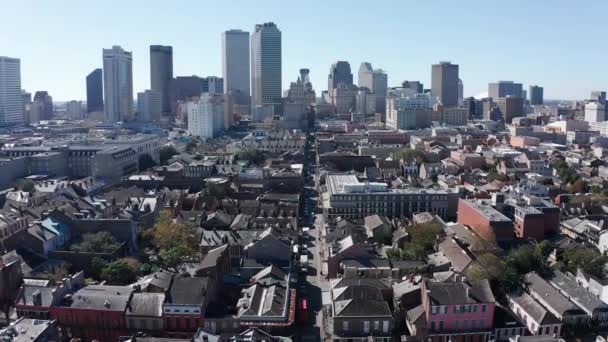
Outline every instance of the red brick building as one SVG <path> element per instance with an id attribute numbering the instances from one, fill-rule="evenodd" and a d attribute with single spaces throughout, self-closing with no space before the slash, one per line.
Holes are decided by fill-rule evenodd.
<path id="1" fill-rule="evenodd" d="M 513 222 L 507 217 L 492 207 L 489 202 L 474 200 L 459 199 L 458 206 L 458 215 L 457 221 L 462 224 L 470 226 L 478 235 L 487 240 L 499 242 L 510 241 L 514 239 L 514 231 Z"/>
<path id="2" fill-rule="evenodd" d="M 116 342 L 119 337 L 128 335 L 125 318 L 125 312 L 133 292 L 131 287 L 125 286 L 88 285 L 71 295 L 67 295 L 59 305 L 50 307 L 51 318 L 57 321 L 62 330 L 63 336 L 69 339 L 74 338 L 79 338 L 83 341 L 97 340 L 101 342 Z"/>

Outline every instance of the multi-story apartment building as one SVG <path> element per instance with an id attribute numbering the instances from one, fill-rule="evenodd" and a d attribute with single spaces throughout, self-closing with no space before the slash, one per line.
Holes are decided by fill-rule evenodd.
<path id="1" fill-rule="evenodd" d="M 458 196 L 456 192 L 441 190 L 428 190 L 416 188 L 408 189 L 388 189 L 387 183 L 362 183 L 353 175 L 329 175 L 326 179 L 328 200 L 324 204 L 324 208 L 330 217 L 357 218 L 363 218 L 369 215 L 377 214 L 386 216 L 390 218 L 410 217 L 413 213 L 424 212 L 430 212 L 445 218 L 451 217 L 454 213 L 456 202 Z"/>

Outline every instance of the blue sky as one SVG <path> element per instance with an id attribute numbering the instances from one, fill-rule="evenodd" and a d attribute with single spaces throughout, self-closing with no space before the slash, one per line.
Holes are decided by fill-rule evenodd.
<path id="1" fill-rule="evenodd" d="M 387 71 L 390 85 L 397 85 L 403 80 L 420 80 L 430 86 L 430 65 L 443 59 L 459 64 L 466 96 L 487 91 L 487 83 L 498 80 L 512 80 L 545 86 L 545 99 L 585 99 L 591 90 L 608 88 L 608 46 L 605 41 L 608 34 L 608 0 L 513 0 L 507 1 L 479 0 L 411 0 L 377 1 L 308 0 L 304 1 L 254 0 L 209 1 L 205 0 L 107 0 L 99 1 L 77 0 L 0 0 L 3 4 L 0 13 L 0 55 L 22 58 L 22 86 L 29 91 L 45 89 L 57 100 L 85 99 L 84 79 L 89 72 L 102 64 L 101 49 L 119 44 L 134 55 L 134 92 L 149 88 L 149 44 L 164 44 L 174 46 L 174 75 L 221 75 L 221 31 L 234 28 L 251 31 L 256 23 L 274 21 L 283 32 L 283 89 L 296 78 L 299 67 L 309 67 L 315 89 L 326 89 L 328 68 L 335 60 L 348 60 L 355 74 L 361 62 L 366 61 Z"/>

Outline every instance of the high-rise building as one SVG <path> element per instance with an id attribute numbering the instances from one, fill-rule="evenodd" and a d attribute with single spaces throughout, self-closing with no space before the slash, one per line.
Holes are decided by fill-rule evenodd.
<path id="1" fill-rule="evenodd" d="M 444 107 L 458 106 L 458 95 L 459 67 L 457 64 L 453 64 L 449 62 L 441 62 L 438 64 L 433 64 L 432 67 L 431 94 L 439 98 L 439 100 Z"/>
<path id="2" fill-rule="evenodd" d="M 606 92 L 604 91 L 592 91 L 590 100 L 604 104 L 606 103 Z"/>
<path id="3" fill-rule="evenodd" d="M 214 138 L 221 131 L 224 124 L 225 97 L 222 95 L 216 95 L 205 93 L 203 93 L 197 102 L 188 102 L 187 106 L 188 110 L 188 130 L 192 135 L 201 137 L 202 138 Z"/>
<path id="4" fill-rule="evenodd" d="M 21 78 L 20 59 L 0 56 L 0 126 L 3 126 L 23 123 L 24 119 L 23 104 L 21 90 Z"/>
<path id="5" fill-rule="evenodd" d="M 358 77 L 358 84 L 360 88 L 365 87 L 375 96 L 375 102 L 374 109 L 376 113 L 386 113 L 386 100 L 388 85 L 388 80 L 387 75 L 382 69 L 373 69 L 371 64 L 367 62 L 363 62 L 359 68 Z"/>
<path id="6" fill-rule="evenodd" d="M 42 111 L 41 116 L 38 120 L 47 120 L 52 119 L 54 110 L 53 107 L 53 102 L 52 98 L 47 91 L 36 91 L 34 97 L 34 102 L 38 102 L 42 104 Z"/>
<path id="7" fill-rule="evenodd" d="M 138 120 L 145 122 L 159 122 L 162 112 L 162 96 L 159 92 L 152 90 L 146 90 L 143 92 L 139 92 L 137 96 Z"/>
<path id="8" fill-rule="evenodd" d="M 543 87 L 542 87 L 535 85 L 531 85 L 529 88 L 529 97 L 530 105 L 541 105 L 544 103 L 543 92 Z"/>
<path id="9" fill-rule="evenodd" d="M 151 45 L 150 48 L 150 70 L 151 90 L 161 95 L 161 110 L 164 115 L 169 115 L 171 112 L 170 89 L 171 80 L 173 79 L 173 50 L 171 46 Z"/>
<path id="10" fill-rule="evenodd" d="M 86 77 L 87 105 L 87 112 L 90 113 L 95 112 L 99 112 L 103 111 L 103 70 L 99 68 L 94 70 Z"/>
<path id="11" fill-rule="evenodd" d="M 202 88 L 203 88 L 202 92 L 206 93 L 215 94 L 222 94 L 224 91 L 224 82 L 223 78 L 214 76 L 209 76 L 205 78 L 202 78 Z"/>
<path id="12" fill-rule="evenodd" d="M 507 96 L 498 98 L 498 107 L 502 116 L 503 122 L 509 125 L 514 117 L 521 117 L 525 116 L 524 109 L 524 100 L 522 97 L 514 96 Z"/>
<path id="13" fill-rule="evenodd" d="M 222 33 L 222 62 L 223 90 L 224 94 L 233 93 L 235 104 L 248 104 L 250 95 L 250 37 L 249 32 L 238 30 L 229 30 Z"/>
<path id="14" fill-rule="evenodd" d="M 463 103 L 464 97 L 464 86 L 462 81 L 459 77 L 458 82 L 458 103 L 460 107 Z"/>
<path id="15" fill-rule="evenodd" d="M 347 61 L 338 61 L 332 64 L 328 77 L 328 92 L 337 87 L 341 84 L 344 84 L 349 89 L 353 84 L 353 76 L 350 65 Z"/>
<path id="16" fill-rule="evenodd" d="M 66 103 L 66 114 L 68 118 L 74 120 L 78 120 L 83 118 L 83 113 L 82 102 L 80 101 L 73 100 Z"/>
<path id="17" fill-rule="evenodd" d="M 488 88 L 488 96 L 495 101 L 502 97 L 512 96 L 517 97 L 523 97 L 523 88 L 521 83 L 516 83 L 512 81 L 499 81 L 495 83 L 489 83 Z"/>
<path id="18" fill-rule="evenodd" d="M 463 100 L 463 107 L 467 110 L 468 114 L 468 119 L 471 120 L 475 120 L 482 119 L 483 117 L 483 102 L 482 100 L 478 100 L 473 97 L 469 97 Z"/>
<path id="19" fill-rule="evenodd" d="M 603 104 L 601 101 L 592 101 L 585 104 L 584 111 L 585 109 L 585 120 L 589 123 L 603 122 L 607 120 L 606 115 L 607 114 L 605 101 Z"/>
<path id="20" fill-rule="evenodd" d="M 406 89 L 410 89 L 414 91 L 416 93 L 423 93 L 424 91 L 424 84 L 419 81 L 407 81 L 407 80 L 402 82 L 402 88 Z"/>
<path id="21" fill-rule="evenodd" d="M 111 124 L 131 118 L 133 111 L 133 90 L 132 67 L 132 53 L 124 50 L 119 46 L 114 46 L 110 49 L 103 49 L 104 99 L 105 122 Z"/>
<path id="22" fill-rule="evenodd" d="M 256 24 L 254 33 L 251 36 L 251 44 L 252 106 L 272 106 L 276 116 L 281 112 L 282 92 L 282 53 L 281 32 L 274 23 L 269 22 L 262 24 Z"/>
<path id="23" fill-rule="evenodd" d="M 23 122 L 28 123 L 29 123 L 32 100 L 32 94 L 23 89 L 21 91 L 22 102 L 23 112 Z"/>

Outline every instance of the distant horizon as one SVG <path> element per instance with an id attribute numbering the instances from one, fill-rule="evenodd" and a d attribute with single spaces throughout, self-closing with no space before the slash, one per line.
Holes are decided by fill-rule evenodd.
<path id="1" fill-rule="evenodd" d="M 390 88 L 406 80 L 419 80 L 430 89 L 431 64 L 444 60 L 459 64 L 466 98 L 487 91 L 487 84 L 505 79 L 523 83 L 525 90 L 531 85 L 543 86 L 546 98 L 561 99 L 556 101 L 586 100 L 592 90 L 608 90 L 608 78 L 604 72 L 607 50 L 596 38 L 608 36 L 608 25 L 597 25 L 608 11 L 608 2 L 585 0 L 576 3 L 560 0 L 547 4 L 518 0 L 489 6 L 482 0 L 470 0 L 464 4 L 441 0 L 428 3 L 395 1 L 384 1 L 374 6 L 349 6 L 334 2 L 308 1 L 305 10 L 288 10 L 280 0 L 262 0 L 252 3 L 241 0 L 234 1 L 228 6 L 214 6 L 211 15 L 202 16 L 212 2 L 186 0 L 178 7 L 166 6 L 164 1 L 150 1 L 144 6 L 126 1 L 108 0 L 103 3 L 88 4 L 75 0 L 65 0 L 58 6 L 42 0 L 26 2 L 12 2 L 5 5 L 0 17 L 5 32 L 14 32 L 0 36 L 0 55 L 21 59 L 22 88 L 31 93 L 45 89 L 57 101 L 86 100 L 85 76 L 93 70 L 102 67 L 102 49 L 117 45 L 133 53 L 134 95 L 149 88 L 149 45 L 171 45 L 174 52 L 174 76 L 222 76 L 221 59 L 221 33 L 231 29 L 240 29 L 251 33 L 256 23 L 274 22 L 282 32 L 283 40 L 282 90 L 286 90 L 297 77 L 299 68 L 309 68 L 313 86 L 319 95 L 326 87 L 329 68 L 337 60 L 349 61 L 355 80 L 360 63 L 367 62 L 387 72 Z"/>

